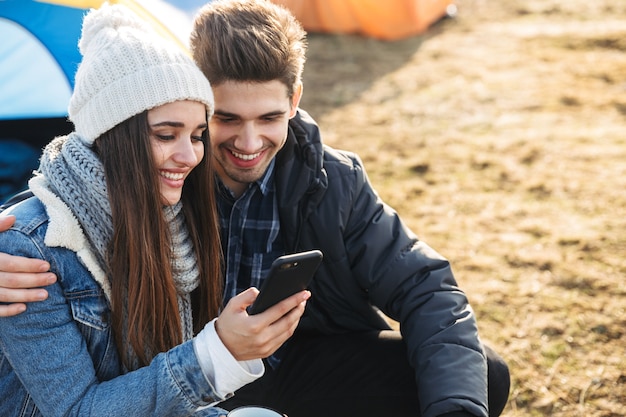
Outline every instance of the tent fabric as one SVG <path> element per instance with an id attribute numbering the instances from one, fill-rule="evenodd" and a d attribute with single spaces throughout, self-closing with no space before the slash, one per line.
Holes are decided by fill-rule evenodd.
<path id="1" fill-rule="evenodd" d="M 4 139 L 0 141 L 0 204 L 12 195 L 25 189 L 28 179 L 31 177 L 32 171 L 38 164 L 40 154 L 40 150 L 20 140 L 14 139 Z"/>
<path id="2" fill-rule="evenodd" d="M 427 30 L 429 26 L 446 15 L 448 7 L 452 5 L 452 0 L 389 0 L 385 1 L 377 0 L 271 0 L 275 3 L 282 5 L 289 9 L 302 24 L 305 30 L 312 32 L 321 32 L 341 34 L 357 34 L 390 41 L 405 38 L 422 33 Z"/>
<path id="3" fill-rule="evenodd" d="M 68 103 L 74 86 L 74 76 L 81 59 L 77 44 L 80 37 L 83 17 L 89 8 L 98 8 L 106 0 L 0 0 L 0 92 L 0 120 L 6 120 L 66 116 Z M 185 48 L 188 44 L 193 15 L 206 0 L 108 0 L 112 3 L 124 4 L 150 23 L 155 30 Z"/>
<path id="4" fill-rule="evenodd" d="M 26 118 L 32 115 L 39 117 L 56 117 L 65 115 L 73 86 L 73 76 L 81 57 L 76 46 L 80 34 L 81 26 L 67 23 L 82 20 L 83 10 L 57 7 L 49 4 L 34 2 L 26 8 L 16 1 L 0 1 L 0 31 L 3 40 L 0 44 L 0 88 L 2 95 L 0 102 L 0 119 Z"/>
<path id="5" fill-rule="evenodd" d="M 41 148 L 56 136 L 72 131 L 72 125 L 67 119 L 67 108 L 74 85 L 74 76 L 81 59 L 78 47 L 83 17 L 89 8 L 98 8 L 105 0 L 0 0 L 0 203 L 26 186 L 26 180 L 37 166 Z M 209 0 L 109 0 L 109 2 L 126 5 L 151 24 L 157 32 L 186 48 L 195 12 Z"/>

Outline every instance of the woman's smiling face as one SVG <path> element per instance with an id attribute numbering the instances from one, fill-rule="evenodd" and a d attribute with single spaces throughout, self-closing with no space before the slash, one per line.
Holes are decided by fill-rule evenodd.
<path id="1" fill-rule="evenodd" d="M 201 161 L 204 155 L 204 132 L 207 128 L 206 115 L 206 108 L 203 103 L 185 100 L 164 104 L 148 111 L 148 122 L 150 129 L 150 140 L 154 161 L 159 173 L 159 180 L 162 203 L 167 206 L 175 204 L 180 200 L 185 179 L 189 174 Z"/>

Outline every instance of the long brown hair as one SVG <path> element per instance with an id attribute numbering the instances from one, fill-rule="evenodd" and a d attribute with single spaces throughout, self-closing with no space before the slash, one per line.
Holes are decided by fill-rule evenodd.
<path id="1" fill-rule="evenodd" d="M 182 342 L 182 333 L 176 291 L 172 275 L 169 228 L 165 221 L 155 166 L 151 152 L 147 112 L 143 112 L 114 127 L 95 141 L 95 150 L 103 163 L 111 207 L 113 234 L 107 253 L 108 276 L 112 287 L 112 324 L 117 347 L 125 365 L 131 370 L 134 366 L 128 354 L 130 349 L 135 352 L 139 367 L 147 365 L 156 354 L 166 351 Z M 182 194 L 183 208 L 187 227 L 194 246 L 200 277 L 198 292 L 199 307 L 194 312 L 194 328 L 197 333 L 210 319 L 217 316 L 222 300 L 221 252 L 214 188 L 212 161 L 207 135 L 205 143 L 203 160 L 187 177 Z M 130 346 L 123 346 L 125 340 Z"/>

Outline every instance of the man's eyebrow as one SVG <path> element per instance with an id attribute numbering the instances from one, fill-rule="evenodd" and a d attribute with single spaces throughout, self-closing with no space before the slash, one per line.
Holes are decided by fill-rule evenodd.
<path id="1" fill-rule="evenodd" d="M 277 116 L 281 116 L 287 113 L 286 111 L 277 110 L 275 111 L 269 112 L 262 115 L 259 117 L 263 118 Z"/>
<path id="2" fill-rule="evenodd" d="M 237 119 L 241 118 L 240 115 L 233 113 L 217 109 L 214 111 L 214 115 L 218 115 L 222 117 Z M 287 113 L 286 111 L 277 110 L 259 115 L 257 118 L 263 118 L 270 117 L 279 116 L 283 115 Z"/>
<path id="3" fill-rule="evenodd" d="M 233 118 L 238 118 L 239 116 L 237 114 L 224 111 L 217 109 L 215 109 L 214 114 L 215 115 L 219 115 L 224 117 Z"/>

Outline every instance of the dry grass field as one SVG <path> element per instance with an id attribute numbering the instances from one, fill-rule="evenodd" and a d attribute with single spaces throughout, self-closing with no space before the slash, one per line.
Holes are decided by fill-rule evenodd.
<path id="1" fill-rule="evenodd" d="M 305 93 L 302 105 L 319 121 L 327 144 L 359 152 L 378 191 L 421 238 L 451 260 L 460 285 L 465 289 L 478 315 L 481 336 L 508 360 L 512 373 L 511 395 L 504 416 L 615 417 L 626 414 L 626 1 L 606 0 L 457 0 L 458 16 L 435 25 L 427 34 L 396 42 L 384 42 L 353 36 L 311 35 L 309 58 L 305 72 Z"/>

